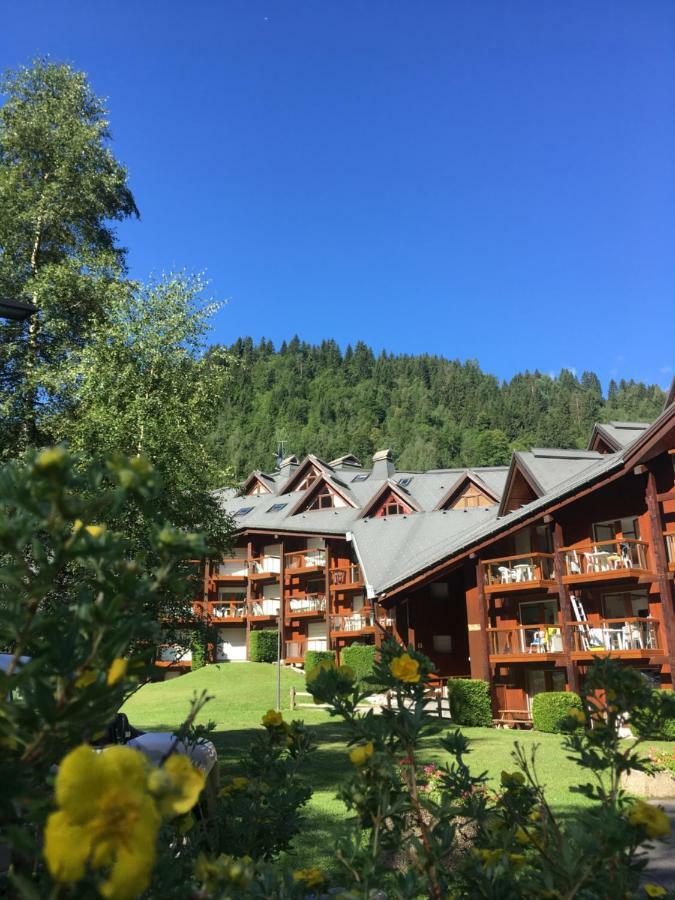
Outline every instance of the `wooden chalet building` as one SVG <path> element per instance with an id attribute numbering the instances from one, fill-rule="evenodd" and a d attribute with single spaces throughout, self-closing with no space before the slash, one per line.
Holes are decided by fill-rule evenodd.
<path id="1" fill-rule="evenodd" d="M 675 575 L 675 393 L 672 388 L 664 411 L 656 422 L 596 424 L 587 450 L 536 449 L 514 453 L 509 467 L 397 472 L 390 451 L 377 452 L 367 469 L 351 454 L 327 463 L 311 455 L 301 462 L 291 455 L 275 473 L 252 472 L 239 491 L 221 491 L 221 502 L 237 524 L 237 540 L 231 558 L 207 563 L 199 610 L 216 632 L 212 661 L 246 659 L 252 630 L 280 625 L 283 661 L 300 665 L 309 649 L 341 649 L 353 641 L 377 642 L 387 634 L 428 654 L 442 675 L 477 677 L 491 682 L 496 710 L 526 710 L 536 692 L 578 688 L 592 659 L 607 654 L 641 670 L 657 684 L 671 688 L 675 653 L 674 579 Z"/>

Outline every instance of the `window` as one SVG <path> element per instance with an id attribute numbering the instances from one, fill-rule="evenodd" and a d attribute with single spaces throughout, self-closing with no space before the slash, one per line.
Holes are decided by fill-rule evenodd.
<path id="1" fill-rule="evenodd" d="M 236 511 L 233 515 L 236 517 L 241 517 L 245 516 L 250 513 L 253 509 L 253 507 L 242 507 Z"/>
<path id="2" fill-rule="evenodd" d="M 639 530 L 639 523 L 637 518 L 623 518 L 618 520 L 596 523 L 593 526 L 593 537 L 594 541 L 599 543 L 606 542 L 614 542 L 619 534 L 622 538 L 635 539 L 639 539 L 640 535 Z"/>
<path id="3" fill-rule="evenodd" d="M 251 488 L 247 493 L 249 495 L 258 495 L 262 494 L 269 493 L 269 491 L 260 481 L 256 481 Z"/>
<path id="4" fill-rule="evenodd" d="M 413 479 L 413 476 L 408 476 L 410 477 L 406 477 L 399 479 L 397 483 L 402 487 L 406 487 L 409 486 Z"/>
<path id="5" fill-rule="evenodd" d="M 379 515 L 384 516 L 405 515 L 407 511 L 403 504 L 395 498 L 392 498 L 384 504 Z"/>
<path id="6" fill-rule="evenodd" d="M 604 616 L 608 619 L 616 619 L 638 617 L 647 617 L 649 614 L 649 603 L 647 589 L 638 591 L 604 594 L 603 599 Z"/>
<path id="7" fill-rule="evenodd" d="M 268 508 L 267 512 L 270 513 L 270 512 L 279 511 L 283 509 L 287 506 L 287 503 L 276 503 L 274 504 Z"/>
<path id="8" fill-rule="evenodd" d="M 487 507 L 493 505 L 493 501 L 489 498 L 471 482 L 459 495 L 451 505 L 450 509 L 466 509 Z"/>
<path id="9" fill-rule="evenodd" d="M 306 475 L 304 479 L 301 480 L 297 486 L 296 490 L 303 491 L 307 489 L 317 480 L 318 476 L 315 470 Z"/>
<path id="10" fill-rule="evenodd" d="M 317 510 L 335 507 L 335 499 L 333 494 L 328 487 L 324 487 L 317 495 L 309 506 L 308 510 Z"/>
<path id="11" fill-rule="evenodd" d="M 367 473 L 357 474 L 352 480 L 352 483 L 364 481 L 369 477 Z"/>

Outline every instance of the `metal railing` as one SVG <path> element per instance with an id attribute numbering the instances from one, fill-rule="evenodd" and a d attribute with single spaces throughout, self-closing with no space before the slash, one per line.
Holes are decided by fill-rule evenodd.
<path id="1" fill-rule="evenodd" d="M 635 650 L 660 650 L 659 621 L 653 618 L 631 617 L 616 619 L 605 619 L 594 621 L 568 623 L 571 629 L 573 650 L 579 652 L 597 652 L 601 654 Z"/>
<path id="2" fill-rule="evenodd" d="M 279 556 L 261 556 L 249 560 L 249 571 L 251 575 L 272 574 L 279 574 L 281 569 L 281 561 Z"/>
<path id="3" fill-rule="evenodd" d="M 537 624 L 533 625 L 487 628 L 490 647 L 490 655 L 499 656 L 513 656 L 527 654 L 554 653 L 562 653 L 563 649 L 561 628 L 554 625 Z"/>
<path id="4" fill-rule="evenodd" d="M 345 615 L 336 615 L 331 617 L 331 630 L 337 632 L 359 632 L 365 629 L 374 627 L 375 621 L 373 611 L 362 612 Z"/>
<path id="5" fill-rule="evenodd" d="M 644 541 L 626 538 L 618 540 L 595 542 L 578 547 L 569 547 L 561 548 L 565 574 L 570 576 L 577 575 L 593 575 L 635 569 L 646 570 L 648 566 L 647 561 L 647 552 L 648 544 Z"/>
<path id="6" fill-rule="evenodd" d="M 338 586 L 348 584 L 357 584 L 359 585 L 363 583 L 363 577 L 361 567 L 357 564 L 352 564 L 347 567 L 338 567 L 330 569 L 329 575 L 331 586 Z"/>
<path id="7" fill-rule="evenodd" d="M 554 555 L 549 553 L 531 553 L 482 561 L 485 585 L 489 586 L 554 580 Z"/>
<path id="8" fill-rule="evenodd" d="M 246 602 L 214 601 L 212 605 L 211 614 L 212 618 L 222 619 L 241 618 L 245 617 L 246 613 Z"/>
<path id="9" fill-rule="evenodd" d="M 281 603 L 280 598 L 262 598 L 255 600 L 250 600 L 248 607 L 248 613 L 252 616 L 278 616 L 280 611 Z"/>
<path id="10" fill-rule="evenodd" d="M 326 550 L 320 549 L 311 549 L 286 553 L 284 557 L 286 569 L 321 567 L 325 566 L 326 560 Z"/>
<path id="11" fill-rule="evenodd" d="M 313 612 L 320 613 L 326 611 L 326 597 L 323 595 L 315 595 L 309 594 L 303 597 L 292 597 L 288 599 L 287 606 L 287 614 L 291 615 L 299 613 Z"/>
<path id="12" fill-rule="evenodd" d="M 248 563 L 246 558 L 226 558 L 215 564 L 214 575 L 219 576 L 237 577 L 244 578 L 248 576 Z"/>

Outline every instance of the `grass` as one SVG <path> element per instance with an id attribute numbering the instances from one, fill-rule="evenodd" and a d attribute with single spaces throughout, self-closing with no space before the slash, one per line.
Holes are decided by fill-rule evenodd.
<path id="1" fill-rule="evenodd" d="M 216 724 L 212 737 L 219 754 L 222 777 L 227 778 L 235 774 L 241 758 L 264 713 L 275 705 L 276 687 L 276 668 L 271 664 L 243 663 L 208 665 L 192 673 L 170 681 L 145 685 L 128 700 L 123 709 L 134 726 L 148 730 L 173 730 L 185 719 L 193 693 L 206 689 L 214 698 L 201 714 L 199 721 L 213 720 Z M 340 781 L 351 768 L 345 748 L 346 734 L 343 724 L 330 717 L 324 709 L 312 708 L 298 710 L 292 715 L 311 726 L 317 748 L 306 768 L 314 792 L 306 811 L 307 825 L 295 845 L 302 865 L 312 864 L 329 854 L 346 813 L 345 806 L 335 797 Z M 471 739 L 470 767 L 475 775 L 486 770 L 491 786 L 497 787 L 502 769 L 514 769 L 512 754 L 516 739 L 526 749 L 538 744 L 537 769 L 549 802 L 560 813 L 573 814 L 585 800 L 569 788 L 583 778 L 583 771 L 565 755 L 560 735 L 484 728 L 463 728 L 464 733 Z M 288 719 L 290 711 L 290 689 L 304 690 L 304 676 L 296 671 L 281 668 L 282 709 Z M 422 761 L 442 763 L 448 760 L 436 736 L 425 741 Z"/>

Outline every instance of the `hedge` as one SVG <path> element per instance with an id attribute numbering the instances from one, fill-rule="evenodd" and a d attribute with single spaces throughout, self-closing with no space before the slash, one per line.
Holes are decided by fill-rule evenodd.
<path id="1" fill-rule="evenodd" d="M 563 691 L 538 693 L 532 701 L 532 716 L 534 729 L 542 732 L 555 733 L 560 733 L 567 718 L 568 711 L 572 708 L 584 711 L 581 699 L 576 693 Z"/>
<path id="2" fill-rule="evenodd" d="M 335 657 L 334 653 L 331 651 L 317 651 L 310 650 L 306 651 L 304 663 L 305 672 L 308 673 L 314 669 L 318 664 L 324 660 L 334 661 Z"/>
<path id="3" fill-rule="evenodd" d="M 353 669 L 358 682 L 362 682 L 364 678 L 372 675 L 375 661 L 376 649 L 374 645 L 364 644 L 355 642 L 340 651 L 340 660 L 341 664 L 347 665 Z"/>
<path id="4" fill-rule="evenodd" d="M 202 667 L 206 664 L 206 635 L 203 629 L 198 629 L 192 633 L 190 642 L 191 658 L 191 668 L 193 671 Z"/>
<path id="5" fill-rule="evenodd" d="M 278 657 L 278 629 L 254 629 L 250 631 L 249 640 L 249 652 L 250 660 L 254 662 L 269 663 L 276 662 Z"/>
<path id="6" fill-rule="evenodd" d="M 647 729 L 641 729 L 629 719 L 628 724 L 631 729 L 638 734 L 639 737 L 656 740 L 675 740 L 675 716 L 665 718 L 663 731 L 658 732 Z M 654 693 L 666 693 L 661 689 L 656 689 Z M 666 692 L 670 696 L 674 696 L 673 691 L 669 690 Z"/>
<path id="7" fill-rule="evenodd" d="M 489 684 L 483 680 L 465 679 L 451 679 L 448 684 L 450 707 L 452 720 L 457 724 L 468 726 L 492 726 L 492 707 Z"/>

